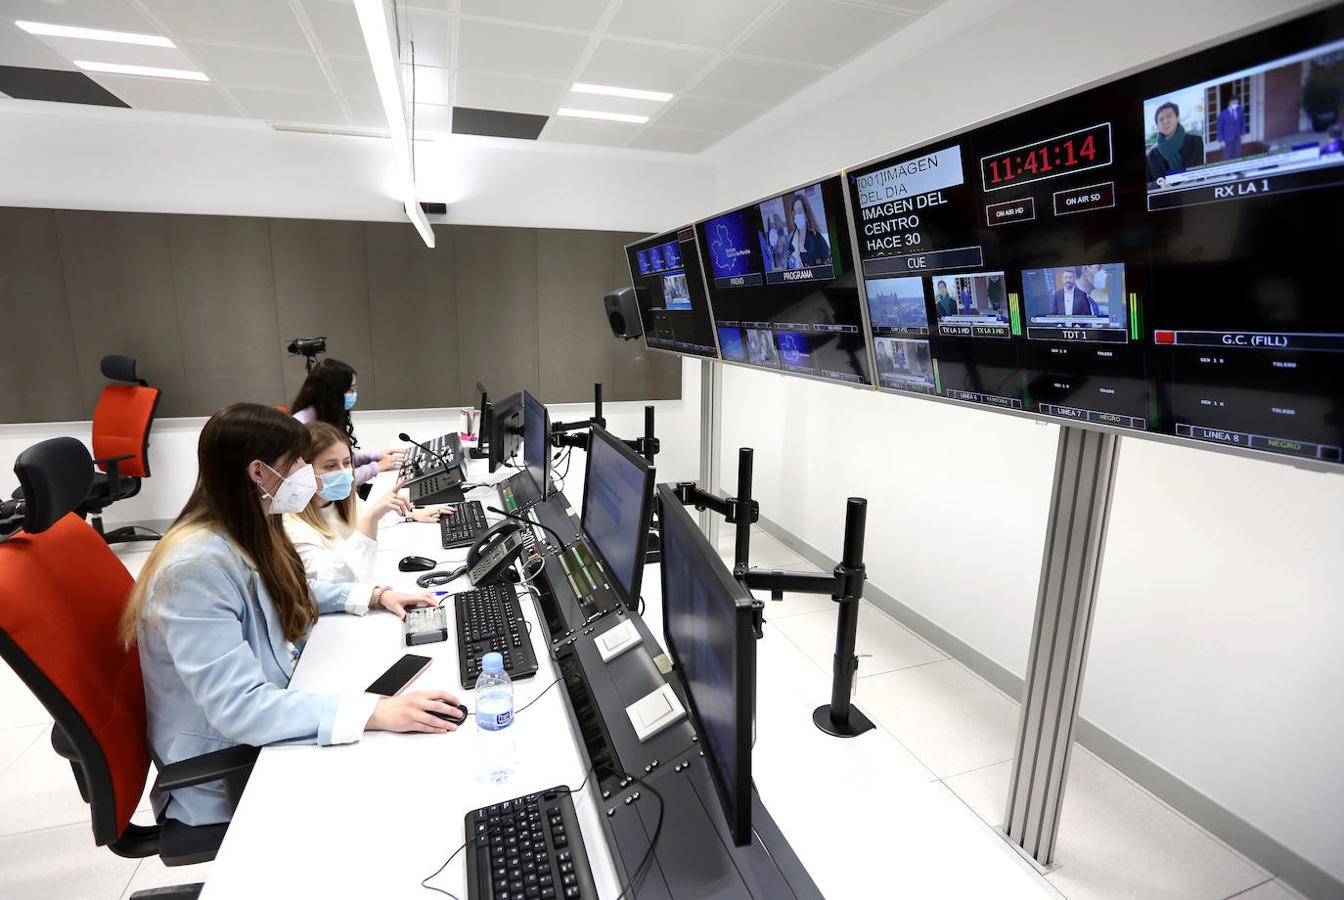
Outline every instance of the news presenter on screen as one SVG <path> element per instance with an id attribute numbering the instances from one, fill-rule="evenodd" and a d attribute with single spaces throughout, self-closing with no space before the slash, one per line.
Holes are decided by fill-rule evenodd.
<path id="1" fill-rule="evenodd" d="M 791 212 L 791 233 L 789 239 L 789 268 L 803 268 L 828 264 L 831 258 L 831 251 L 806 197 L 801 193 L 794 193 L 790 199 L 789 208 Z"/>
<path id="2" fill-rule="evenodd" d="M 1056 316 L 1076 315 L 1083 316 L 1096 316 L 1100 315 L 1097 305 L 1090 295 L 1076 284 L 1077 272 L 1073 269 L 1065 269 L 1062 274 L 1064 286 L 1053 294 L 1050 314 Z"/>
<path id="3" fill-rule="evenodd" d="M 935 301 L 936 311 L 939 316 L 951 316 L 957 314 L 957 303 L 955 298 L 949 293 L 946 281 L 940 280 L 936 284 L 936 292 Z"/>
<path id="4" fill-rule="evenodd" d="M 1147 179 L 1150 183 L 1174 171 L 1181 171 L 1204 163 L 1204 143 L 1202 137 L 1187 133 L 1179 121 L 1180 109 L 1174 102 L 1165 102 L 1158 107 L 1155 113 L 1155 122 L 1158 132 L 1157 143 L 1146 152 Z"/>

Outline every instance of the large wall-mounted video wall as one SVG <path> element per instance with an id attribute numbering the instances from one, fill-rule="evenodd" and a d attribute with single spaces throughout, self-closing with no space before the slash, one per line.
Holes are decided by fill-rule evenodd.
<path id="1" fill-rule="evenodd" d="M 1344 464 L 1344 306 L 1334 296 L 1328 266 L 1344 249 L 1344 7 L 1331 8 L 850 169 L 835 177 L 699 221 L 692 250 L 702 258 L 708 304 L 723 360 L 1137 433 L 1157 434 L 1328 464 Z"/>

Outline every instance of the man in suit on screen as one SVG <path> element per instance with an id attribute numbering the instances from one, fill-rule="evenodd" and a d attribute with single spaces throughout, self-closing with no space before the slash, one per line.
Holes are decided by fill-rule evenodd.
<path id="1" fill-rule="evenodd" d="M 1234 96 L 1229 99 L 1227 107 L 1220 112 L 1217 120 L 1218 138 L 1223 144 L 1223 160 L 1230 160 L 1238 158 L 1242 155 L 1241 142 L 1245 124 L 1245 116 L 1238 97 Z"/>
<path id="2" fill-rule="evenodd" d="M 1052 298 L 1051 316 L 1096 316 L 1101 315 L 1095 302 L 1084 290 L 1076 285 L 1077 271 L 1071 267 L 1063 270 L 1063 288 L 1055 291 Z"/>

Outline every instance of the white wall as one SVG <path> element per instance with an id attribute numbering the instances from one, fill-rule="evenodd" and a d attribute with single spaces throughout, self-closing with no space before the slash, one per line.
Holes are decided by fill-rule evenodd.
<path id="1" fill-rule="evenodd" d="M 1108 546 L 1081 709 L 1083 716 L 1325 870 L 1344 880 L 1344 715 L 1344 606 L 1338 599 L 1344 576 L 1344 478 L 1129 439 L 1123 445 Z M 1023 674 L 1041 556 L 1057 429 L 986 412 L 724 367 L 723 480 L 732 483 L 738 446 L 756 447 L 756 493 L 765 514 L 827 553 L 839 554 L 845 495 L 869 497 L 868 558 L 873 583 L 1017 674 Z M 991 0 L 952 0 L 909 29 L 709 151 L 719 165 L 718 210 L 882 154 L 1305 5 L 1286 0 L 1220 0 L 1069 4 Z"/>
<path id="2" fill-rule="evenodd" d="M 395 180 L 390 145 L 385 139 L 278 132 L 259 122 L 0 99 L 0 205 L 34 207 L 337 219 L 404 221 L 401 204 L 393 199 Z M 421 199 L 451 202 L 447 223 L 617 230 L 662 230 L 685 222 L 712 203 L 713 167 L 690 156 L 457 136 L 416 143 Z"/>
<path id="3" fill-rule="evenodd" d="M 151 477 L 143 481 L 141 494 L 108 507 L 104 517 L 109 527 L 122 523 L 171 519 L 177 515 L 193 487 L 196 476 L 196 445 L 206 418 L 156 419 L 151 432 L 150 464 Z M 656 461 L 660 481 L 696 480 L 699 472 L 699 363 L 686 362 L 683 367 L 683 399 L 654 401 L 656 430 L 662 446 Z M 403 444 L 395 437 L 401 430 L 422 441 L 458 428 L 458 409 L 435 409 L 358 411 L 354 415 L 356 432 L 363 447 L 374 450 Z M 0 497 L 7 498 L 17 485 L 11 463 L 22 450 L 39 441 L 58 436 L 73 436 L 89 446 L 91 427 L 89 422 L 0 425 Z M 644 435 L 644 404 L 635 402 L 608 402 L 603 404 L 609 430 L 627 440 Z M 554 421 L 576 421 L 592 414 L 592 404 L 553 404 L 548 407 Z M 585 463 L 581 451 L 573 457 L 572 466 L 581 468 Z"/>

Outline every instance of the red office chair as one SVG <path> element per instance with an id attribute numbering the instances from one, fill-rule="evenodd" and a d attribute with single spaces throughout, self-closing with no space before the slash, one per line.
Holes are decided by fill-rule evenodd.
<path id="1" fill-rule="evenodd" d="M 159 389 L 150 387 L 136 375 L 136 360 L 122 355 L 108 355 L 101 360 L 101 371 L 108 380 L 131 383 L 107 385 L 102 392 L 94 413 L 92 428 L 94 462 L 102 471 L 95 473 L 90 492 L 77 511 L 92 518 L 92 526 L 109 543 L 158 540 L 162 535 L 141 526 L 127 526 L 105 533 L 102 521 L 102 511 L 116 501 L 139 494 L 142 479 L 150 476 L 148 459 L 149 433 L 160 396 Z"/>
<path id="2" fill-rule="evenodd" d="M 0 503 L 0 658 L 9 664 L 53 717 L 52 744 L 56 752 L 69 760 L 80 793 L 90 807 L 94 841 L 123 857 L 140 858 L 157 854 L 168 867 L 212 861 L 223 838 L 227 825 L 188 826 L 169 818 L 149 827 L 130 822 L 143 791 L 152 758 L 147 739 L 147 718 L 138 649 L 124 650 L 118 638 L 119 621 L 134 580 L 100 536 L 74 512 L 88 494 L 93 477 L 93 462 L 86 448 L 75 438 L 63 437 L 40 442 L 21 453 L 14 467 L 23 489 L 24 498 Z M 233 803 L 240 797 L 258 750 L 240 745 L 159 768 L 155 788 L 170 790 L 222 780 Z M 136 898 L 195 898 L 203 885 L 136 893 Z"/>

